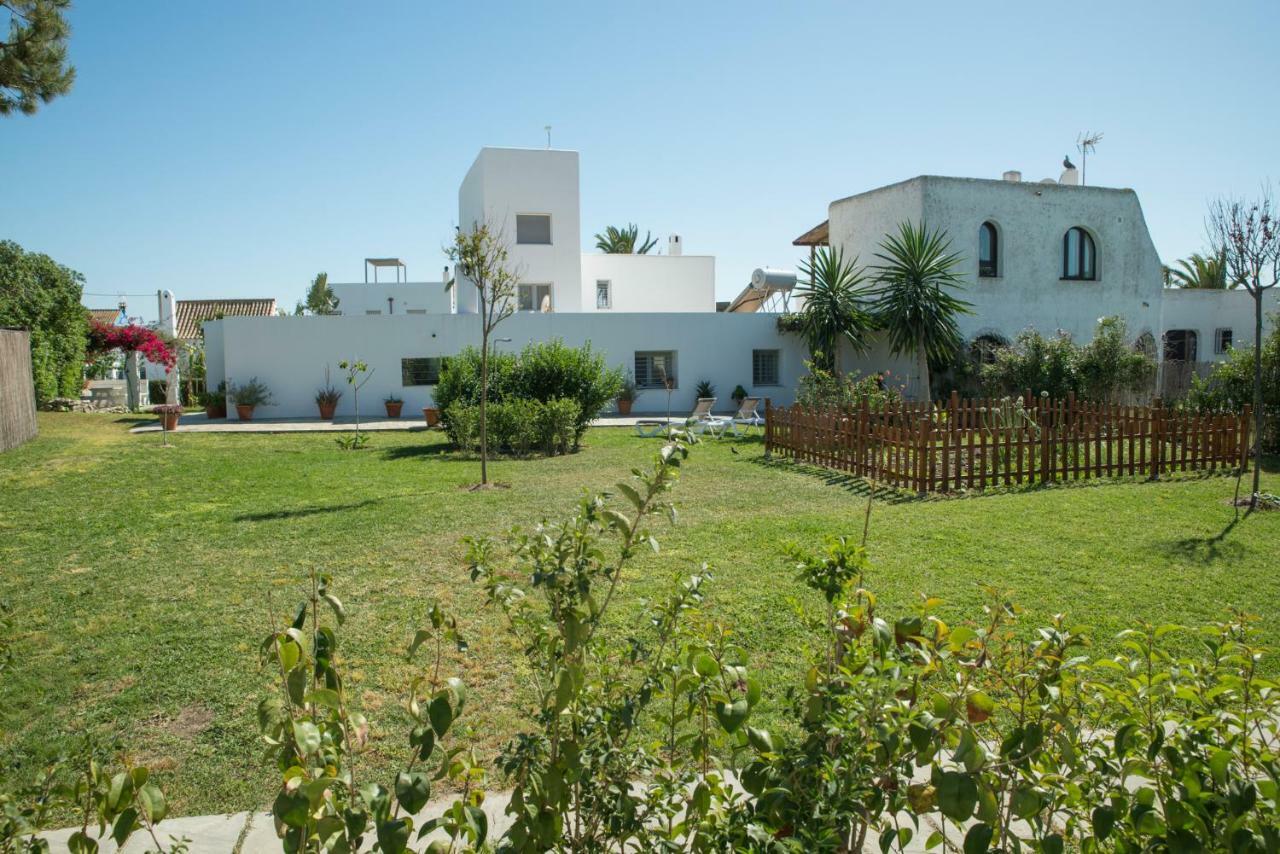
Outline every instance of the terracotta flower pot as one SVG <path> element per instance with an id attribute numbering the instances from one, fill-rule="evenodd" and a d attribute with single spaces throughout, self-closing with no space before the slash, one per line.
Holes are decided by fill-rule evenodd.
<path id="1" fill-rule="evenodd" d="M 244 421 L 248 421 L 252 420 L 255 408 L 253 405 L 235 405 L 239 420 Z"/>
<path id="2" fill-rule="evenodd" d="M 399 418 L 401 414 L 403 403 L 402 401 L 384 401 L 387 416 L 390 418 Z"/>
<path id="3" fill-rule="evenodd" d="M 324 420 L 329 420 L 333 419 L 337 404 L 335 403 L 319 403 L 318 406 L 320 418 Z"/>
<path id="4" fill-rule="evenodd" d="M 617 399 L 617 405 L 619 413 L 624 416 L 629 415 L 632 409 L 633 401 L 631 400 Z"/>
<path id="5" fill-rule="evenodd" d="M 227 409 L 225 403 L 220 405 L 214 404 L 209 404 L 205 406 L 205 411 L 207 419 L 225 419 L 227 415 Z"/>
<path id="6" fill-rule="evenodd" d="M 171 431 L 176 430 L 180 419 L 180 413 L 161 413 L 160 417 L 162 421 L 162 426 L 165 431 Z"/>
<path id="7" fill-rule="evenodd" d="M 427 427 L 434 427 L 439 423 L 440 417 L 440 409 L 433 407 L 424 407 L 423 412 Z"/>

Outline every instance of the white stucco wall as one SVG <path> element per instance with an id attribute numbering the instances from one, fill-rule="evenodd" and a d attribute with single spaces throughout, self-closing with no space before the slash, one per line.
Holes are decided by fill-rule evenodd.
<path id="1" fill-rule="evenodd" d="M 465 229 L 484 222 L 502 235 L 508 246 L 510 263 L 522 282 L 553 285 L 553 309 L 558 312 L 582 311 L 579 194 L 579 159 L 576 151 L 497 148 L 482 148 L 459 189 L 459 227 Z M 516 243 L 516 214 L 549 214 L 551 218 L 551 245 L 524 245 Z M 475 313 L 476 293 L 473 285 L 459 288 L 458 311 Z"/>
<path id="2" fill-rule="evenodd" d="M 1254 337 L 1254 299 L 1245 289 L 1224 290 L 1172 289 L 1163 290 L 1163 330 L 1190 329 L 1197 333 L 1197 362 L 1218 361 L 1226 358 L 1226 354 L 1215 353 L 1214 341 L 1216 330 L 1224 328 L 1232 330 L 1233 347 L 1238 348 L 1252 345 Z M 1264 339 L 1274 327 L 1275 313 L 1280 307 L 1280 294 L 1274 288 L 1264 292 Z"/>
<path id="3" fill-rule="evenodd" d="M 715 259 L 711 256 L 632 255 L 594 253 L 581 255 L 582 276 L 581 311 L 596 312 L 596 283 L 600 280 L 610 281 L 612 293 L 612 312 L 715 312 Z"/>
<path id="4" fill-rule="evenodd" d="M 439 314 L 453 312 L 453 293 L 445 290 L 443 282 L 361 283 L 334 283 L 329 286 L 338 300 L 338 313 L 344 315 L 363 315 L 369 311 L 377 311 L 383 314 L 401 314 L 411 310 Z M 389 309 L 388 298 L 394 300 Z"/>
<path id="5" fill-rule="evenodd" d="M 1136 195 L 1132 190 L 924 176 L 834 202 L 829 208 L 832 246 L 841 246 L 848 257 L 859 255 L 861 264 L 875 265 L 879 242 L 904 220 L 925 221 L 931 229 L 946 229 L 954 250 L 964 257 L 961 270 L 966 286 L 962 296 L 973 305 L 973 313 L 958 318 L 966 339 L 993 333 L 1009 339 L 1030 326 L 1048 334 L 1061 328 L 1084 342 L 1091 338 L 1099 317 L 1116 314 L 1126 319 L 1131 337 L 1160 331 L 1161 267 Z M 1061 280 L 1063 235 L 1073 226 L 1081 226 L 1093 235 L 1097 253 L 1097 281 Z M 996 223 L 999 236 L 999 277 L 977 277 L 978 231 L 984 220 Z"/>
<path id="6" fill-rule="evenodd" d="M 276 404 L 262 409 L 258 417 L 315 417 L 314 393 L 323 382 L 326 363 L 336 379 L 337 363 L 343 359 L 363 359 L 375 372 L 362 394 L 362 411 L 380 413 L 382 398 L 394 391 L 412 412 L 431 402 L 433 387 L 401 386 L 401 358 L 447 356 L 479 343 L 479 319 L 472 315 L 399 315 L 254 318 L 226 318 L 207 324 L 209 381 L 243 381 L 255 375 L 270 387 Z M 495 345 L 501 351 L 517 351 L 530 342 L 559 339 L 575 347 L 589 342 L 613 365 L 632 368 L 635 351 L 676 350 L 678 387 L 671 398 L 674 411 L 692 409 L 696 382 L 705 378 L 715 384 L 722 409 L 730 409 L 732 388 L 741 383 L 749 392 L 782 404 L 793 401 L 795 383 L 804 372 L 805 349 L 796 336 L 779 336 L 774 315 L 710 313 L 654 314 L 604 312 L 596 314 L 518 314 L 501 323 L 496 336 L 513 340 Z M 752 349 L 780 349 L 780 386 L 752 388 Z M 639 393 L 634 411 L 662 412 L 666 406 L 666 392 L 653 390 Z M 347 392 L 338 407 L 338 415 L 352 414 L 353 397 Z"/>

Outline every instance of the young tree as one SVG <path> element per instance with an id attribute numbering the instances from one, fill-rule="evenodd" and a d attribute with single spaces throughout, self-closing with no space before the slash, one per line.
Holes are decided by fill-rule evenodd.
<path id="1" fill-rule="evenodd" d="M 301 315 L 307 313 L 314 315 L 331 315 L 336 313 L 339 302 L 328 285 L 327 278 L 327 272 L 320 272 L 314 279 L 307 292 L 305 301 L 298 303 L 295 310 L 295 315 Z"/>
<path id="2" fill-rule="evenodd" d="M 799 270 L 806 279 L 797 285 L 796 294 L 804 299 L 803 309 L 795 317 L 795 325 L 805 341 L 814 365 L 828 372 L 839 373 L 839 352 L 841 341 L 847 341 L 856 352 L 864 351 L 867 345 L 866 336 L 875 325 L 865 306 L 865 292 L 861 287 L 865 280 L 864 269 L 857 266 L 857 257 L 846 263 L 840 248 L 821 247 L 809 261 L 800 262 Z"/>
<path id="3" fill-rule="evenodd" d="M 514 312 L 514 300 L 518 279 L 517 273 L 510 267 L 507 248 L 500 232 L 496 232 L 487 224 L 473 225 L 470 231 L 458 230 L 452 247 L 446 253 L 455 266 L 455 277 L 446 287 L 450 288 L 464 280 L 470 283 L 477 291 L 479 315 L 482 329 L 481 350 L 481 379 L 479 412 L 481 461 L 481 486 L 487 485 L 487 453 L 488 449 L 487 418 L 489 351 L 489 340 L 495 328 Z"/>
<path id="4" fill-rule="evenodd" d="M 1259 502 L 1262 443 L 1265 415 L 1263 392 L 1263 300 L 1265 291 L 1275 287 L 1280 276 L 1280 222 L 1270 186 L 1264 186 L 1258 199 L 1250 201 L 1223 197 L 1210 205 L 1207 223 L 1211 244 L 1222 247 L 1227 278 L 1242 285 L 1253 297 L 1255 313 L 1253 348 L 1254 352 L 1253 402 L 1254 424 L 1253 447 L 1254 461 L 1250 508 L 1255 509 Z"/>
<path id="5" fill-rule="evenodd" d="M 644 241 L 640 242 L 638 236 L 638 227 L 634 224 L 630 224 L 622 229 L 612 226 L 607 227 L 606 231 L 595 235 L 597 248 L 608 254 L 648 254 L 656 245 L 657 239 L 651 237 L 651 233 L 647 231 Z"/>
<path id="6" fill-rule="evenodd" d="M 67 44 L 70 28 L 64 16 L 71 0 L 0 0 L 0 7 L 8 12 L 8 26 L 0 34 L 0 116 L 10 115 L 16 110 L 28 115 L 35 113 L 40 105 L 69 92 L 75 79 L 75 69 L 67 63 Z"/>
<path id="7" fill-rule="evenodd" d="M 892 354 L 908 354 L 917 360 L 918 382 L 917 394 L 922 399 L 930 399 L 929 359 L 941 362 L 951 358 L 963 343 L 956 321 L 956 315 L 970 313 L 971 305 L 949 292 L 963 286 L 962 278 L 955 272 L 962 256 L 950 251 L 950 240 L 942 230 L 931 232 L 923 221 L 918 227 L 909 221 L 900 223 L 898 235 L 886 235 L 876 256 L 882 263 L 874 266 L 876 286 L 873 291 L 872 315 L 887 334 Z"/>

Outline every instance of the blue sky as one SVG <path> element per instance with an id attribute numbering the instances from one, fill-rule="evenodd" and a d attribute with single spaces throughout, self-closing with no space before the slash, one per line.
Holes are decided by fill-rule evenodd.
<path id="1" fill-rule="evenodd" d="M 399 255 L 415 280 L 436 278 L 457 211 L 456 188 L 481 145 L 541 147 L 550 123 L 555 147 L 580 150 L 583 244 L 606 225 L 633 221 L 659 236 L 681 233 L 688 253 L 716 255 L 719 298 L 735 295 L 757 265 L 793 266 L 800 255 L 789 241 L 824 218 L 830 200 L 922 173 L 994 178 L 1014 167 L 1030 180 L 1054 176 L 1081 129 L 1106 132 L 1089 166 L 1089 183 L 1137 189 L 1158 250 L 1166 262 L 1202 248 L 1204 202 L 1220 193 L 1253 193 L 1265 178 L 1279 179 L 1280 126 L 1274 73 L 1256 68 L 1280 38 L 1280 2 L 863 3 L 473 3 L 185 2 L 81 0 L 71 14 L 76 88 L 35 116 L 0 119 L 0 235 L 82 271 L 90 305 L 112 306 L 115 293 L 144 294 L 168 286 L 181 298 L 273 296 L 290 308 L 315 272 L 327 270 L 332 281 L 359 281 L 365 256 Z M 130 298 L 131 312 L 154 317 L 154 299 Z"/>

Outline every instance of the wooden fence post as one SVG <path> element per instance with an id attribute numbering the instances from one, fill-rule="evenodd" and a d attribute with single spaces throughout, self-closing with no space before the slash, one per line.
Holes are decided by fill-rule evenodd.
<path id="1" fill-rule="evenodd" d="M 1163 468 L 1164 442 L 1164 418 L 1162 398 L 1157 397 L 1153 400 L 1152 411 L 1152 472 L 1151 479 L 1159 481 Z"/>
<path id="2" fill-rule="evenodd" d="M 771 459 L 772 454 L 773 432 L 773 426 L 774 422 L 771 399 L 766 397 L 764 402 L 765 404 L 765 450 L 764 457 L 766 460 Z"/>

